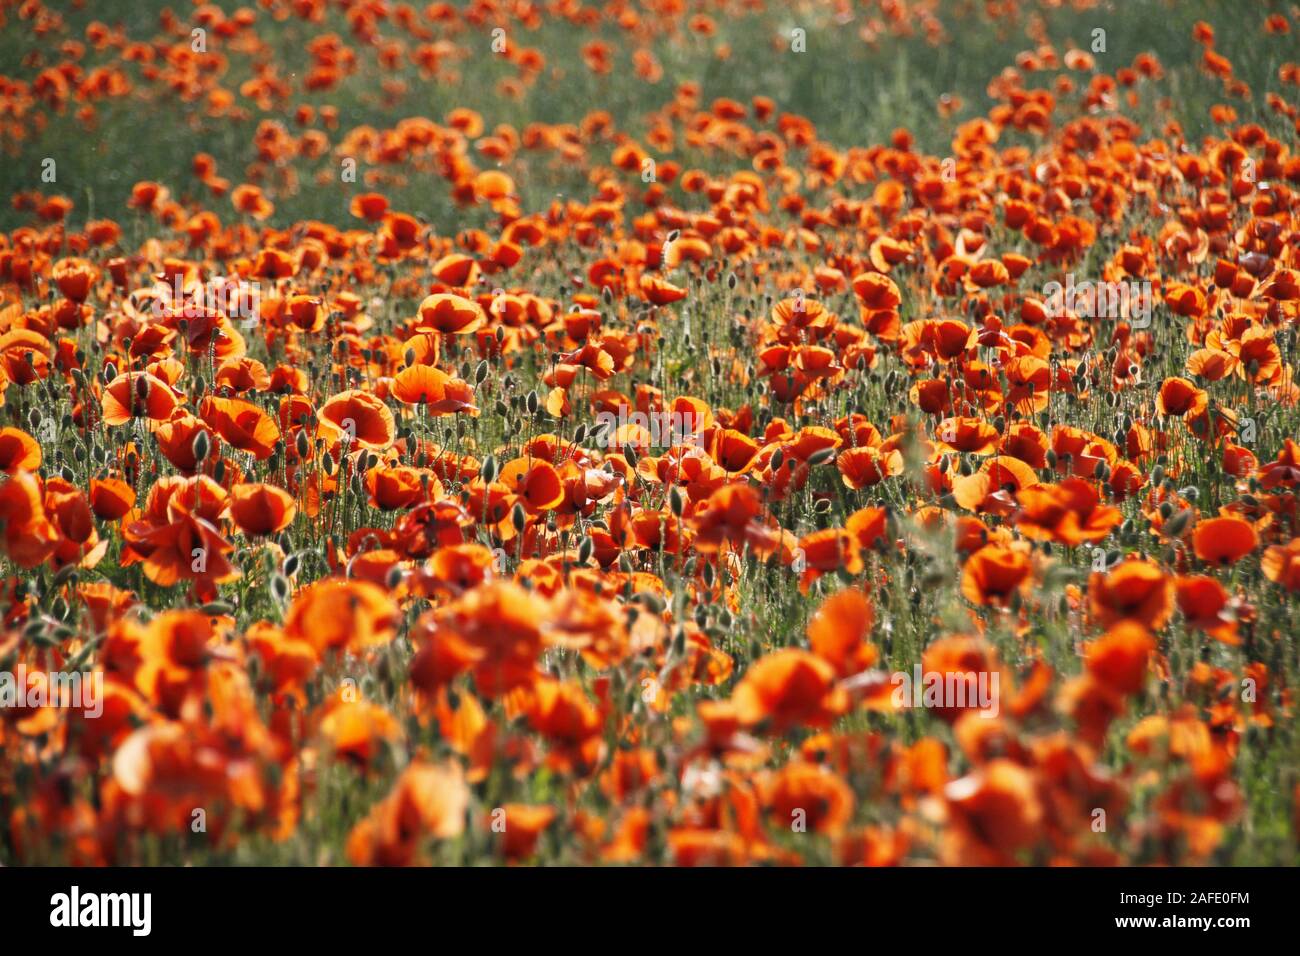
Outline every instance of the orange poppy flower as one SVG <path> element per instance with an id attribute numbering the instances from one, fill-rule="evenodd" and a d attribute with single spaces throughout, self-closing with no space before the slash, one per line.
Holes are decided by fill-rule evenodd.
<path id="1" fill-rule="evenodd" d="M 1031 467 L 1018 459 L 1007 456 L 996 456 L 986 460 L 977 473 L 953 479 L 952 496 L 962 508 L 979 513 L 1010 514 L 1015 510 L 1017 493 L 1022 489 L 1039 484 L 1038 476 Z"/>
<path id="2" fill-rule="evenodd" d="M 42 459 L 41 447 L 34 437 L 21 429 L 13 427 L 8 427 L 0 430 L 0 471 L 10 474 L 20 471 L 37 471 L 40 467 Z"/>
<path id="3" fill-rule="evenodd" d="M 1210 564 L 1224 566 L 1234 563 L 1255 550 L 1259 542 L 1254 526 L 1248 521 L 1232 516 L 1200 520 L 1193 530 L 1193 547 L 1197 558 Z"/>
<path id="4" fill-rule="evenodd" d="M 697 532 L 696 547 L 706 553 L 717 552 L 726 541 L 736 548 L 748 547 L 756 553 L 763 555 L 773 553 L 780 540 L 779 532 L 760 521 L 765 515 L 758 492 L 749 484 L 727 484 L 715 491 L 690 515 L 689 524 Z"/>
<path id="5" fill-rule="evenodd" d="M 373 222 L 381 222 L 388 211 L 389 205 L 388 199 L 381 194 L 373 193 L 365 193 L 354 196 L 350 204 L 349 210 L 352 215 Z"/>
<path id="6" fill-rule="evenodd" d="M 167 421 L 157 426 L 154 436 L 165 458 L 183 473 L 191 473 L 197 470 L 200 463 L 196 455 L 196 438 L 201 433 L 206 434 L 211 448 L 219 441 L 217 432 L 200 419 L 178 407 Z"/>
<path id="7" fill-rule="evenodd" d="M 176 395 L 168 385 L 154 375 L 144 372 L 120 373 L 105 388 L 101 402 L 103 411 L 103 421 L 110 426 L 122 425 L 136 418 L 145 418 L 157 422 L 166 421 L 178 405 Z"/>
<path id="8" fill-rule="evenodd" d="M 111 521 L 120 519 L 134 506 L 136 498 L 134 490 L 122 480 L 110 477 L 92 479 L 90 485 L 90 505 L 95 514 L 103 520 Z"/>
<path id="9" fill-rule="evenodd" d="M 487 317 L 477 302 L 454 293 L 445 292 L 431 295 L 424 299 L 419 306 L 416 327 L 417 331 L 429 331 L 445 334 L 471 334 L 485 324 Z"/>
<path id="10" fill-rule="evenodd" d="M 417 759 L 403 770 L 390 795 L 380 802 L 349 834 L 346 850 L 349 861 L 358 866 L 409 866 L 418 862 L 418 853 L 425 838 L 452 839 L 464 833 L 471 794 L 459 763 L 452 761 L 440 766 Z"/>
<path id="11" fill-rule="evenodd" d="M 467 592 L 461 599 L 437 610 L 434 618 L 441 640 L 451 639 L 453 646 L 445 649 L 473 662 L 474 681 L 481 691 L 491 696 L 499 696 L 518 687 L 532 684 L 537 676 L 537 662 L 544 645 L 541 625 L 546 616 L 541 598 L 510 582 L 491 581 L 485 585 Z"/>
<path id="12" fill-rule="evenodd" d="M 976 856 L 951 859 L 944 862 L 986 864 L 1009 861 L 1016 850 L 1032 846 L 1040 837 L 1046 814 L 1034 772 L 1006 758 L 999 758 L 948 784 L 943 792 L 962 834 L 977 846 L 970 849 Z"/>
<path id="13" fill-rule="evenodd" d="M 320 733 L 328 744 L 335 759 L 343 760 L 363 769 L 368 767 L 391 745 L 401 740 L 402 734 L 401 725 L 393 715 L 380 706 L 361 700 L 346 700 L 341 691 L 334 694 L 327 703 L 319 727 Z"/>
<path id="14" fill-rule="evenodd" d="M 58 531 L 46 515 L 40 483 L 37 477 L 25 471 L 18 471 L 0 484 L 0 520 L 3 524 L 4 550 L 9 559 L 21 568 L 33 568 L 43 563 L 53 551 L 58 541 Z"/>
<path id="15" fill-rule="evenodd" d="M 530 511 L 546 511 L 555 509 L 564 501 L 565 491 L 564 484 L 556 468 L 548 462 L 538 459 L 521 458 L 510 461 L 502 468 L 498 481 L 507 488 L 515 492 Z"/>
<path id="16" fill-rule="evenodd" d="M 874 622 L 874 610 L 869 600 L 860 589 L 848 588 L 831 595 L 824 601 L 813 616 L 807 629 L 810 646 L 814 654 L 832 664 L 838 676 L 850 676 L 871 667 L 878 658 L 878 650 L 867 641 Z"/>
<path id="17" fill-rule="evenodd" d="M 1051 540 L 1070 546 L 1103 540 L 1123 521 L 1123 514 L 1117 507 L 1101 505 L 1093 485 L 1080 478 L 1070 477 L 1056 485 L 1044 485 L 1023 489 L 1017 496 L 1019 510 L 1016 514 L 1016 524 L 1025 536 L 1038 540 Z"/>
<path id="18" fill-rule="evenodd" d="M 968 558 L 963 568 L 961 586 L 963 595 L 974 604 L 981 606 L 995 605 L 1006 606 L 1016 594 L 1023 593 L 1030 578 L 1031 568 L 1028 558 L 1024 553 L 1007 547 L 987 546 L 979 550 Z"/>
<path id="19" fill-rule="evenodd" d="M 732 700 L 741 723 L 746 726 L 759 728 L 771 733 L 781 733 L 793 726 L 825 727 L 848 706 L 847 694 L 834 686 L 835 672 L 831 664 L 808 652 L 793 648 L 785 648 L 761 658 L 751 666 L 734 690 Z"/>
<path id="20" fill-rule="evenodd" d="M 345 443 L 372 450 L 382 450 L 392 445 L 396 434 L 396 426 L 392 412 L 382 400 L 369 391 L 351 389 L 331 397 L 317 412 L 321 435 L 335 444 Z"/>
<path id="21" fill-rule="evenodd" d="M 552 806 L 536 806 L 514 803 L 508 803 L 499 808 L 495 808 L 486 816 L 485 825 L 491 832 L 501 835 L 501 851 L 506 860 L 519 861 L 534 856 L 538 839 L 555 819 L 556 811 Z"/>
<path id="22" fill-rule="evenodd" d="M 388 643 L 395 635 L 399 615 L 396 605 L 382 588 L 365 581 L 325 578 L 307 586 L 295 595 L 285 618 L 284 631 L 289 638 L 306 642 L 321 654 L 328 649 L 355 650 Z"/>
<path id="23" fill-rule="evenodd" d="M 1089 673 L 1096 679 L 1118 693 L 1131 695 L 1140 692 L 1148 676 L 1148 662 L 1156 646 L 1154 638 L 1144 626 L 1133 621 L 1120 621 L 1100 638 L 1084 645 L 1085 658 Z"/>
<path id="24" fill-rule="evenodd" d="M 293 497 L 281 488 L 264 483 L 240 483 L 230 488 L 230 513 L 236 524 L 246 533 L 252 535 L 267 535 L 276 533 L 287 527 L 294 519 L 297 509 Z"/>
<path id="25" fill-rule="evenodd" d="M 686 291 L 655 275 L 646 274 L 641 277 L 641 290 L 646 299 L 654 305 L 659 306 L 667 305 L 684 299 L 688 295 Z"/>
<path id="26" fill-rule="evenodd" d="M 1161 384 L 1156 403 L 1157 410 L 1161 415 L 1179 417 L 1186 415 L 1194 417 L 1204 412 L 1208 404 L 1208 394 L 1203 390 L 1198 388 L 1189 380 L 1181 378 L 1168 378 Z"/>
<path id="27" fill-rule="evenodd" d="M 852 280 L 852 288 L 865 309 L 874 311 L 895 309 L 903 300 L 898 286 L 886 275 L 879 273 L 862 273 Z"/>
<path id="28" fill-rule="evenodd" d="M 260 461 L 270 457 L 280 439 L 280 431 L 272 417 L 258 406 L 240 399 L 218 398 L 209 396 L 200 401 L 199 416 L 233 447 L 250 453 Z"/>
<path id="29" fill-rule="evenodd" d="M 476 414 L 478 410 L 474 403 L 474 391 L 468 383 L 450 376 L 438 369 L 428 365 L 416 364 L 403 369 L 394 380 L 393 395 L 405 404 L 424 404 L 432 415 L 454 414 L 465 410 Z"/>
<path id="30" fill-rule="evenodd" d="M 123 538 L 135 560 L 142 562 L 145 575 L 156 584 L 166 587 L 183 580 L 202 582 L 209 591 L 212 585 L 237 579 L 241 573 L 229 561 L 228 556 L 234 549 L 208 520 L 181 512 L 166 524 L 156 525 L 145 522 L 135 522 L 124 529 Z"/>
<path id="31" fill-rule="evenodd" d="M 895 449 L 887 451 L 866 447 L 857 447 L 841 450 L 836 457 L 836 466 L 846 487 L 857 490 L 877 484 L 888 477 L 901 475 L 904 470 L 904 460 L 901 452 Z"/>
<path id="32" fill-rule="evenodd" d="M 1261 563 L 1265 577 L 1290 591 L 1300 591 L 1300 538 L 1295 538 L 1285 545 L 1274 545 L 1265 550 Z"/>
<path id="33" fill-rule="evenodd" d="M 1229 595 L 1215 578 L 1203 575 L 1178 577 L 1175 581 L 1177 604 L 1189 626 L 1202 630 L 1224 643 L 1232 645 L 1240 644 L 1235 619 L 1229 609 Z"/>
<path id="34" fill-rule="evenodd" d="M 1109 627 L 1126 620 L 1138 622 L 1153 630 L 1158 630 L 1166 623 L 1172 610 L 1171 583 L 1159 566 L 1152 561 L 1141 559 L 1129 559 L 1122 562 L 1108 573 L 1093 571 L 1088 583 L 1088 590 L 1091 613 L 1105 626 Z"/>
<path id="35" fill-rule="evenodd" d="M 798 828 L 795 832 L 811 832 L 835 835 L 841 833 L 852 818 L 855 803 L 852 790 L 842 778 L 825 768 L 801 761 L 794 761 L 778 770 L 766 788 L 764 798 L 775 826 L 786 828 Z"/>

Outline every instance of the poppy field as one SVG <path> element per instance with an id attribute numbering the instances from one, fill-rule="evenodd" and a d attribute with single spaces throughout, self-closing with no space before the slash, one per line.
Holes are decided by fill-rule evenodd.
<path id="1" fill-rule="evenodd" d="M 1300 862 L 1300 520 L 1300 5 L 1199 0 L 470 0 L 256 0 L 217 2 L 0 0 L 0 865 L 1287 866 Z"/>

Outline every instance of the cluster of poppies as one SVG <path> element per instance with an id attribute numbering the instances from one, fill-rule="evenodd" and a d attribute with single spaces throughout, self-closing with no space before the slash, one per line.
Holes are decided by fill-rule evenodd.
<path id="1" fill-rule="evenodd" d="M 502 17 L 574 16 L 562 8 L 341 3 L 353 44 L 321 28 L 307 46 L 316 69 L 291 79 L 266 60 L 236 91 L 221 83 L 229 59 L 251 56 L 265 19 L 320 23 L 326 4 L 265 2 L 227 14 L 211 4 L 162 17 L 162 39 L 146 42 L 99 23 L 69 37 L 59 15 L 27 2 L 21 17 L 63 60 L 0 89 L 15 136 L 38 136 L 47 112 L 96 123 L 98 104 L 164 95 L 232 122 L 256 127 L 246 181 L 233 186 L 207 152 L 167 183 L 138 181 L 120 218 L 81 221 L 73 198 L 32 188 L 13 198 L 23 224 L 0 236 L 0 668 L 38 684 L 69 670 L 103 675 L 101 713 L 49 692 L 0 707 L 0 861 L 97 865 L 220 859 L 395 865 L 508 861 L 665 864 L 1115 864 L 1235 861 L 1250 822 L 1272 862 L 1294 853 L 1300 818 L 1293 684 L 1298 672 L 1300 438 L 1295 356 L 1300 309 L 1299 66 L 1282 67 L 1268 127 L 1216 107 L 1220 133 L 1194 143 L 1174 124 L 1154 135 L 1122 112 L 1159 94 L 1163 67 L 1151 53 L 1107 73 L 1090 54 L 1044 42 L 991 81 L 992 109 L 959 125 L 948 155 L 925 155 L 902 129 L 885 145 L 834 144 L 767 97 L 707 101 L 686 81 L 641 130 L 599 109 L 577 124 L 495 125 L 466 107 L 377 129 L 287 99 L 364 81 L 357 56 L 412 62 L 428 80 L 447 80 Z M 1150 318 L 1070 309 L 1043 290 L 1067 277 L 1150 288 Z M 399 210 L 379 187 L 423 175 L 436 180 L 470 227 Z M 591 41 L 582 61 L 596 75 L 630 55 L 641 83 L 663 80 L 653 48 Z M 278 222 L 276 202 L 303 189 L 330 190 L 350 219 Z M 529 170 L 558 162 L 579 171 L 585 195 L 528 200 Z M 1243 89 L 1207 24 L 1196 26 L 1204 70 L 1230 99 Z M 510 46 L 503 101 L 545 73 L 542 51 Z M 931 4 L 886 4 L 881 34 L 906 20 L 938 35 Z M 961 694 L 899 695 L 897 675 L 916 669 Z M 1289 36 L 1291 23 L 1279 14 L 1253 25 L 1263 40 Z M 700 12 L 688 30 L 708 38 L 714 21 Z"/>

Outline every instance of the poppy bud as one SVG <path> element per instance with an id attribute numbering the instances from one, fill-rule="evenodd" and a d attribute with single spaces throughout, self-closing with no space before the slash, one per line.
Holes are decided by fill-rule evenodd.
<path id="1" fill-rule="evenodd" d="M 1190 509 L 1184 509 L 1166 522 L 1163 529 L 1164 533 L 1169 537 L 1179 537 L 1186 528 L 1193 514 Z"/>
<path id="2" fill-rule="evenodd" d="M 511 522 L 517 533 L 522 533 L 526 523 L 527 518 L 526 513 L 521 503 L 516 502 L 511 511 Z"/>
<path id="3" fill-rule="evenodd" d="M 594 550 L 594 542 L 590 536 L 584 536 L 579 545 L 577 551 L 578 564 L 586 564 L 591 557 Z"/>
<path id="4" fill-rule="evenodd" d="M 192 451 L 196 462 L 201 463 L 206 460 L 211 448 L 210 440 L 207 431 L 198 431 L 193 440 L 192 445 Z"/>
<path id="5" fill-rule="evenodd" d="M 678 517 L 682 516 L 684 504 L 682 496 L 679 488 L 675 486 L 671 490 L 669 496 L 670 507 L 673 514 Z"/>
<path id="6" fill-rule="evenodd" d="M 57 589 L 69 583 L 76 583 L 78 576 L 76 565 L 66 565 L 51 579 L 51 589 Z"/>
<path id="7" fill-rule="evenodd" d="M 637 602 L 644 606 L 651 613 L 657 615 L 662 614 L 666 608 L 666 603 L 663 598 L 658 595 L 647 592 L 640 592 L 636 597 Z"/>
<path id="8" fill-rule="evenodd" d="M 494 481 L 498 473 L 498 464 L 494 455 L 489 454 L 482 462 L 480 473 L 485 483 L 490 484 Z"/>

